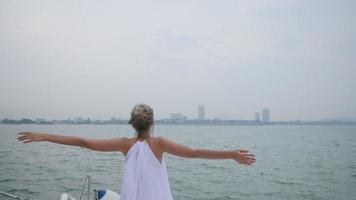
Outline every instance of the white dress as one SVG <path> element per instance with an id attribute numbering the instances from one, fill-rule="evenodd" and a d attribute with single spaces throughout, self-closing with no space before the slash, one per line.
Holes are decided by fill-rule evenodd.
<path id="1" fill-rule="evenodd" d="M 121 190 L 121 200 L 173 200 L 171 193 L 167 172 L 166 165 L 162 158 L 162 163 L 158 160 L 147 143 L 146 141 L 137 141 L 129 150 L 126 156 L 126 160 L 124 168 L 123 180 Z"/>

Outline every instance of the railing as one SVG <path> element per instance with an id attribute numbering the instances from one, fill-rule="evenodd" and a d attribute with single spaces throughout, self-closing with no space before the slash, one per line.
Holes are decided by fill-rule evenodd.
<path id="1" fill-rule="evenodd" d="M 16 196 L 12 194 L 7 193 L 2 191 L 0 191 L 0 195 L 3 195 L 11 198 L 20 200 L 24 200 L 24 199 L 18 196 Z"/>
<path id="2" fill-rule="evenodd" d="M 86 188 L 85 186 L 87 185 L 87 200 L 90 200 L 90 191 L 91 181 L 91 177 L 88 175 L 87 174 L 83 182 L 82 186 L 82 190 L 80 194 L 79 200 L 82 200 L 83 195 L 85 191 L 85 187 Z"/>
<path id="3" fill-rule="evenodd" d="M 86 191 L 87 200 L 91 200 L 90 199 L 91 194 L 90 196 L 91 190 L 90 192 L 91 184 L 91 177 L 88 175 L 87 174 L 84 180 L 82 185 L 82 189 L 80 195 L 79 200 L 83 200 L 82 199 Z M 20 200 L 24 200 L 24 199 L 18 196 L 8 193 L 1 191 L 0 190 L 0 195 L 1 195 L 14 199 Z M 65 194 L 67 199 L 70 200 L 76 200 L 73 197 L 69 195 L 64 193 Z M 87 187 L 87 191 L 86 189 Z"/>

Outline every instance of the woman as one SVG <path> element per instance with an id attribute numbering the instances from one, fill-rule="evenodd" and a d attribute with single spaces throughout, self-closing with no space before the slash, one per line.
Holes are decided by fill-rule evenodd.
<path id="1" fill-rule="evenodd" d="M 131 118 L 129 122 L 136 131 L 135 137 L 129 138 L 117 138 L 104 140 L 90 139 L 73 136 L 64 136 L 44 133 L 32 132 L 25 132 L 19 133 L 18 140 L 24 143 L 41 141 L 45 141 L 67 145 L 84 147 L 92 150 L 101 151 L 120 151 L 125 155 L 126 159 L 121 192 L 121 200 L 172 200 L 165 162 L 162 158 L 164 153 L 168 153 L 174 155 L 186 158 L 221 159 L 233 159 L 241 164 L 252 165 L 255 161 L 255 157 L 246 150 L 240 150 L 222 151 L 203 149 L 194 149 L 162 137 L 154 137 L 151 133 L 154 121 L 153 114 L 153 110 L 148 106 L 144 104 L 139 104 L 134 107 L 131 113 Z"/>

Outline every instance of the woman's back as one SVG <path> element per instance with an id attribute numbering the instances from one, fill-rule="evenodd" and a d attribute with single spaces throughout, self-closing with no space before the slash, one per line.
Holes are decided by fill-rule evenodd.
<path id="1" fill-rule="evenodd" d="M 171 200 L 172 198 L 167 173 L 166 167 L 164 159 L 159 159 L 161 156 L 159 151 L 157 151 L 158 147 L 157 145 L 156 138 L 151 138 L 144 141 L 137 140 L 133 142 L 126 155 L 126 159 L 121 190 L 121 200 Z M 156 150 L 156 155 L 151 148 L 152 147 Z"/>

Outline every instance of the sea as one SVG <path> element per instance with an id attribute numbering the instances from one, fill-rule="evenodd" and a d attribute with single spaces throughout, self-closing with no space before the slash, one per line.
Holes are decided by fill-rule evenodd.
<path id="1" fill-rule="evenodd" d="M 257 160 L 255 164 L 251 166 L 242 165 L 232 160 L 218 160 L 190 159 L 167 155 L 163 156 L 166 162 L 172 194 L 175 200 L 245 200 L 288 199 L 292 200 L 311 199 L 332 199 L 345 200 L 356 199 L 356 126 L 233 126 L 215 126 L 155 125 L 153 135 L 166 137 L 180 143 L 196 148 L 206 148 L 219 150 L 246 149 L 255 154 Z M 91 138 L 133 137 L 135 133 L 129 125 L 0 125 L 0 190 L 20 196 L 25 199 L 42 200 L 57 200 L 63 192 L 69 193 L 78 199 L 85 176 L 90 175 L 92 180 L 91 189 L 109 189 L 120 193 L 125 156 L 118 152 L 99 152 L 81 148 L 42 142 L 23 144 L 17 141 L 17 133 L 24 131 L 39 131 L 67 135 L 73 135 Z M 0 200 L 7 200 L 7 197 L 0 196 Z"/>

